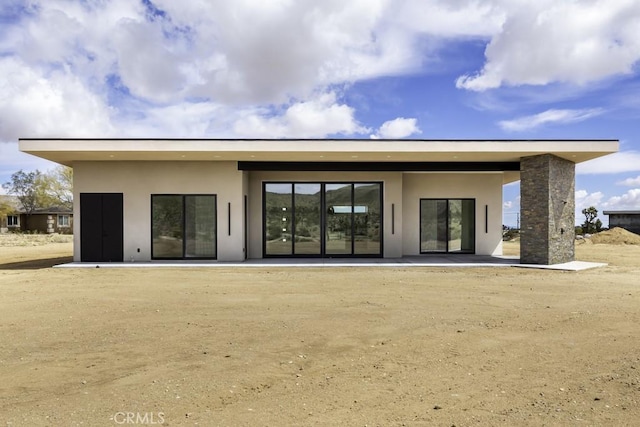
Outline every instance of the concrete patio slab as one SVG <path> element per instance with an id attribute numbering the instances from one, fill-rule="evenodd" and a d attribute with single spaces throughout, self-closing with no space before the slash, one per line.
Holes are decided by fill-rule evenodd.
<path id="1" fill-rule="evenodd" d="M 145 262 L 110 263 L 80 263 L 76 262 L 54 266 L 60 268 L 252 268 L 276 267 L 281 268 L 318 268 L 367 267 L 405 268 L 410 267 L 436 267 L 440 268 L 463 267 L 515 267 L 545 269 L 569 271 L 577 271 L 604 266 L 608 264 L 575 261 L 562 264 L 548 265 L 520 264 L 518 257 L 503 256 L 499 257 L 468 255 L 447 256 L 407 257 L 394 259 L 374 258 L 347 259 L 343 258 L 285 258 L 253 259 L 242 262 L 163 261 Z"/>
<path id="2" fill-rule="evenodd" d="M 609 265 L 605 263 L 598 263 L 579 261 L 571 261 L 571 262 L 549 265 L 520 264 L 513 265 L 514 267 L 527 268 L 533 268 L 554 270 L 573 271 L 579 271 L 601 267 Z"/>

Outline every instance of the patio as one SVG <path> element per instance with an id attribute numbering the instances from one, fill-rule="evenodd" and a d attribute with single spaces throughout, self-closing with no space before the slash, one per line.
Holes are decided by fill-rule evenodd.
<path id="1" fill-rule="evenodd" d="M 511 256 L 489 256 L 458 254 L 444 255 L 413 256 L 398 258 L 280 258 L 250 259 L 243 262 L 222 262 L 197 260 L 193 261 L 164 261 L 142 262 L 112 263 L 69 263 L 56 266 L 62 268 L 209 268 L 264 268 L 268 267 L 287 268 L 316 268 L 369 267 L 403 268 L 426 267 L 451 268 L 472 267 L 513 267 L 576 271 L 605 266 L 608 264 L 577 261 L 551 265 L 521 264 L 519 257 Z"/>

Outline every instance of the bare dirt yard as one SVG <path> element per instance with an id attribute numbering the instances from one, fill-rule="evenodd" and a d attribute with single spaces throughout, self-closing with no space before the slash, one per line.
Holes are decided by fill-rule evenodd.
<path id="1" fill-rule="evenodd" d="M 478 425 L 637 425 L 640 413 L 640 244 L 577 244 L 577 259 L 610 263 L 607 267 L 579 272 L 549 271 L 508 267 L 494 268 L 209 268 L 52 269 L 51 265 L 70 260 L 71 243 L 47 241 L 30 246 L 0 241 L 0 424 L 11 426 L 110 426 L 135 424 L 225 426 L 342 425 L 370 426 L 409 425 L 473 426 Z M 506 243 L 506 251 L 517 253 L 517 243 Z"/>

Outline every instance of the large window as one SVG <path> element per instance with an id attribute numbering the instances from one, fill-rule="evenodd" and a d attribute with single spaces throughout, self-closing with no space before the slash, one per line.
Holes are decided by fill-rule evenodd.
<path id="1" fill-rule="evenodd" d="M 475 200 L 471 199 L 420 199 L 420 253 L 440 252 L 453 253 L 475 253 Z"/>
<path id="2" fill-rule="evenodd" d="M 217 255 L 216 246 L 217 231 L 216 226 L 216 195 L 152 195 L 152 259 L 215 259 Z"/>
<path id="3" fill-rule="evenodd" d="M 382 234 L 382 183 L 309 183 L 264 183 L 264 256 L 380 256 L 382 252 L 381 238 Z"/>
<path id="4" fill-rule="evenodd" d="M 8 227 L 17 227 L 20 225 L 19 222 L 19 216 L 15 215 L 8 215 L 7 218 L 7 223 Z"/>

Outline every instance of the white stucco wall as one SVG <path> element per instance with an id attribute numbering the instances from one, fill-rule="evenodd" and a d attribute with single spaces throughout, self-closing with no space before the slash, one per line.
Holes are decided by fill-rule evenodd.
<path id="1" fill-rule="evenodd" d="M 420 251 L 419 218 L 421 198 L 441 198 L 445 199 L 460 198 L 470 198 L 476 200 L 476 254 L 483 255 L 502 255 L 502 173 L 405 173 L 403 180 L 403 212 L 402 223 L 404 240 L 403 245 L 403 255 L 418 255 Z M 485 232 L 485 205 L 488 205 L 488 232 Z"/>
<path id="2" fill-rule="evenodd" d="M 151 260 L 151 194 L 217 194 L 218 261 L 240 261 L 245 258 L 244 215 L 244 196 L 248 195 L 248 258 L 262 258 L 262 185 L 263 181 L 332 182 L 383 182 L 384 257 L 391 258 L 419 254 L 419 198 L 471 198 L 476 200 L 476 254 L 498 255 L 502 253 L 502 173 L 411 173 L 389 172 L 278 172 L 238 171 L 236 162 L 149 162 L 139 161 L 124 162 L 111 161 L 107 162 L 74 162 L 74 200 L 80 200 L 80 193 L 123 193 L 124 235 L 124 261 L 147 261 Z M 80 261 L 80 203 L 74 205 L 74 261 Z M 485 233 L 485 204 L 489 207 L 488 233 Z M 229 235 L 228 218 L 229 203 L 231 203 L 231 227 Z M 395 224 L 392 224 L 392 204 L 395 211 Z"/>
<path id="3" fill-rule="evenodd" d="M 262 185 L 263 181 L 304 182 L 383 182 L 383 226 L 384 230 L 383 239 L 384 251 L 383 256 L 387 258 L 402 257 L 402 228 L 400 224 L 402 216 L 402 173 L 396 172 L 265 172 L 252 171 L 249 175 L 249 201 L 250 211 L 249 236 L 249 258 L 262 258 Z M 395 231 L 392 235 L 392 222 L 391 205 L 395 205 Z"/>
<path id="4" fill-rule="evenodd" d="M 74 199 L 80 201 L 80 193 L 123 193 L 124 237 L 124 261 L 149 261 L 151 257 L 151 194 L 215 194 L 217 198 L 217 248 L 219 261 L 240 261 L 244 259 L 244 248 L 243 193 L 246 172 L 238 171 L 236 162 L 143 162 L 110 162 L 75 162 L 73 166 L 74 170 Z M 74 208 L 74 261 L 80 261 L 80 203 L 75 203 Z M 231 228 L 229 234 L 228 219 L 229 202 L 231 205 Z"/>

